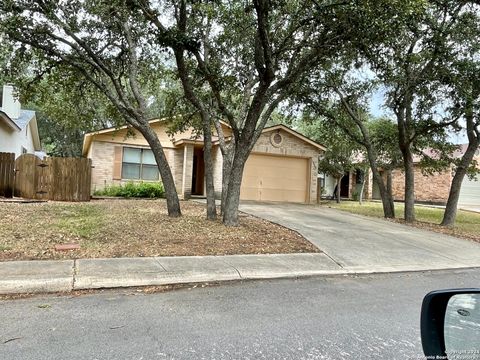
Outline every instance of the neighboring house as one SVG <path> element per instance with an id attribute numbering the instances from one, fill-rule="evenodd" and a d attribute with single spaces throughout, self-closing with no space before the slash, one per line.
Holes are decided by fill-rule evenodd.
<path id="1" fill-rule="evenodd" d="M 451 184 L 454 174 L 453 166 L 447 170 L 435 173 L 431 175 L 424 175 L 419 164 L 420 158 L 415 155 L 414 160 L 415 182 L 415 200 L 420 203 L 446 204 L 449 194 Z M 480 206 L 480 175 L 478 180 L 471 180 L 466 177 L 463 182 L 459 202 L 459 206 L 465 205 Z M 340 192 L 341 197 L 348 198 L 354 198 L 360 191 L 363 174 L 359 169 L 349 172 L 345 174 L 341 181 Z M 392 171 L 392 191 L 394 199 L 400 201 L 404 201 L 404 183 L 405 179 L 403 169 L 399 168 Z M 378 187 L 373 181 L 372 173 L 369 169 L 365 176 L 364 198 L 379 200 L 381 199 Z M 331 177 L 319 175 L 323 178 L 325 185 L 323 196 L 329 197 L 332 196 L 335 186 L 335 181 Z M 467 144 L 462 144 L 459 149 L 453 155 L 460 158 L 466 150 Z M 474 158 L 480 168 L 480 148 Z M 387 176 L 381 171 L 385 182 Z M 433 153 L 428 155 L 435 156 Z"/>
<path id="2" fill-rule="evenodd" d="M 15 158 L 25 153 L 29 153 L 33 154 L 37 151 L 41 151 L 41 147 L 37 125 L 36 116 L 34 111 L 21 109 L 21 105 L 14 95 L 14 88 L 9 85 L 3 85 L 2 103 L 0 109 L 0 152 L 6 152 L 15 153 Z"/>
<path id="3" fill-rule="evenodd" d="M 318 158 L 325 148 L 284 125 L 276 125 L 263 130 L 248 159 L 244 171 L 241 192 L 241 199 L 246 200 L 312 203 L 317 201 L 317 184 Z M 120 128 L 112 128 L 86 134 L 84 138 L 83 155 L 92 159 L 92 191 L 103 188 L 108 185 L 123 183 L 130 181 L 159 181 L 159 175 L 153 155 L 145 139 L 138 132 L 124 126 Z M 179 196 L 186 199 L 193 195 L 205 195 L 203 148 L 203 142 L 192 129 L 172 135 L 168 134 L 168 121 L 158 119 L 149 121 L 162 144 L 173 175 Z M 218 197 L 221 192 L 222 166 L 222 156 L 218 143 L 218 138 L 213 138 L 213 152 L 215 190 Z M 231 136 L 231 130 L 228 125 L 222 124 L 223 130 L 226 136 Z"/>
<path id="4" fill-rule="evenodd" d="M 470 179 L 466 176 L 463 181 L 459 199 L 459 206 L 467 208 L 470 207 L 475 207 L 476 209 L 480 209 L 480 175 L 479 173 L 475 179 Z M 480 170 L 480 148 L 477 150 L 474 158 L 477 162 L 477 166 Z M 466 150 L 467 144 L 463 144 L 462 147 L 462 153 Z"/>

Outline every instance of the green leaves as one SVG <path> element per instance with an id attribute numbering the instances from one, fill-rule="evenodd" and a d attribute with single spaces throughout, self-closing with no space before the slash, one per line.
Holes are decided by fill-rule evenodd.
<path id="1" fill-rule="evenodd" d="M 81 156 L 82 152 L 83 138 L 83 133 L 112 126 L 120 125 L 121 117 L 105 96 L 89 83 L 66 68 L 56 68 L 36 81 L 28 81 L 29 77 L 25 75 L 27 81 L 23 85 L 19 84 L 25 107 L 37 111 L 37 120 L 41 141 L 48 154 L 54 156 Z"/>
<path id="2" fill-rule="evenodd" d="M 319 173 L 324 172 L 336 178 L 343 176 L 344 173 L 352 169 L 360 160 L 357 158 L 360 151 L 359 145 L 353 141 L 338 127 L 332 126 L 331 122 L 320 116 L 316 116 L 305 112 L 299 126 L 298 130 L 305 135 L 326 147 L 326 151 L 319 160 Z"/>
<path id="3" fill-rule="evenodd" d="M 398 143 L 398 128 L 396 123 L 394 120 L 384 117 L 369 120 L 367 126 L 373 147 L 376 151 L 377 155 L 377 163 L 379 167 L 387 169 L 393 169 L 402 165 L 402 155 Z"/>

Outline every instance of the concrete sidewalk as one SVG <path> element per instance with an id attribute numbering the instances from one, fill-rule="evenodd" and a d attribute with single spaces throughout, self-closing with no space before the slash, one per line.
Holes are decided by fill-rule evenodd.
<path id="1" fill-rule="evenodd" d="M 266 279 L 320 275 L 340 275 L 453 269 L 480 267 L 480 244 L 470 241 L 386 221 L 382 219 L 369 218 L 323 207 L 288 204 L 247 204 L 241 204 L 241 210 L 251 214 L 283 225 L 297 231 L 320 249 L 322 253 L 292 254 L 165 257 L 63 260 L 59 261 L 30 261 L 0 262 L 0 294 L 17 293 L 70 291 L 88 289 L 157 285 L 254 279 Z"/>
<path id="2" fill-rule="evenodd" d="M 417 271 L 443 269 L 441 264 L 436 267 L 430 264 L 423 266 L 419 265 L 413 266 L 398 265 L 388 266 L 350 267 L 341 266 L 323 253 L 307 253 L 305 254 L 256 255 L 209 256 L 96 259 L 88 259 L 49 261 L 28 261 L 0 262 L 0 294 L 44 292 L 68 292 L 74 290 L 174 284 L 252 279 L 265 279 L 322 275 L 360 274 L 390 272 Z M 465 264 L 454 264 L 448 268 L 466 268 Z"/>

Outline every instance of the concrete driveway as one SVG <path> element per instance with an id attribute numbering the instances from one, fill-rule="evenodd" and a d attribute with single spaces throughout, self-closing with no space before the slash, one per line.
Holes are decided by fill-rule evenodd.
<path id="1" fill-rule="evenodd" d="M 371 218 L 352 214 L 325 207 L 309 205 L 268 203 L 242 203 L 239 210 L 249 214 L 272 221 L 297 231 L 314 244 L 343 269 L 379 272 L 428 270 L 473 267 L 480 267 L 480 243 L 457 238 L 379 219 Z"/>
<path id="2" fill-rule="evenodd" d="M 474 212 L 480 213 L 480 205 L 460 205 L 459 208 L 463 210 Z"/>

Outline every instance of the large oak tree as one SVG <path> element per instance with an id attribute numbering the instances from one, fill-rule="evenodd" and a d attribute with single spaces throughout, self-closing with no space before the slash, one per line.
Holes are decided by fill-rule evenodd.
<path id="1" fill-rule="evenodd" d="M 448 100 L 443 92 L 444 86 L 441 81 L 444 64 L 450 62 L 458 45 L 456 34 L 457 25 L 461 24 L 463 12 L 477 11 L 470 1 L 423 1 L 407 0 L 403 2 L 403 11 L 397 12 L 396 2 L 385 2 L 381 8 L 370 7 L 369 13 L 355 19 L 354 25 L 359 26 L 367 19 L 374 21 L 369 25 L 373 27 L 380 26 L 383 37 L 356 44 L 361 54 L 384 87 L 386 94 L 386 105 L 395 115 L 398 128 L 398 142 L 403 158 L 403 168 L 405 175 L 405 221 L 410 222 L 414 221 L 415 186 L 414 177 L 414 154 L 425 144 L 444 141 L 446 128 L 457 123 L 459 116 L 450 117 L 445 111 L 444 103 Z M 469 42 L 472 38 L 468 37 L 463 40 Z"/>
<path id="2" fill-rule="evenodd" d="M 347 13 L 353 10 L 353 2 L 338 3 L 329 1 L 289 0 L 280 2 L 264 0 L 246 1 L 191 2 L 183 1 L 161 2 L 143 0 L 132 1 L 139 10 L 151 23 L 151 27 L 157 35 L 159 43 L 170 48 L 174 55 L 178 73 L 187 100 L 197 109 L 203 120 L 206 144 L 205 150 L 209 151 L 209 126 L 212 121 L 218 133 L 223 160 L 223 179 L 222 200 L 223 220 L 226 225 L 237 225 L 240 191 L 244 166 L 251 151 L 272 113 L 283 100 L 288 99 L 300 79 L 319 63 L 326 62 L 344 46 L 346 40 L 353 32 L 348 23 Z M 229 139 L 222 131 L 220 120 L 228 122 L 234 135 Z M 211 96 L 203 96 L 207 88 Z"/>

